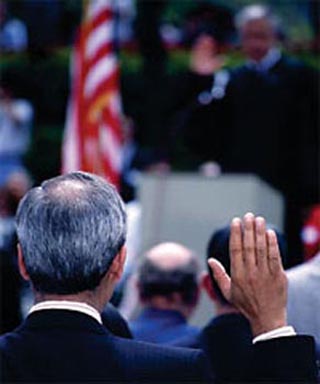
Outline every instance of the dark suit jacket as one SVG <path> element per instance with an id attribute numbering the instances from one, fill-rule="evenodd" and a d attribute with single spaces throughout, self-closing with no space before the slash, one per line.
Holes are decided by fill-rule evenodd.
<path id="1" fill-rule="evenodd" d="M 285 337 L 252 344 L 252 333 L 248 321 L 241 314 L 227 314 L 212 319 L 202 331 L 199 340 L 200 346 L 206 354 L 215 377 L 215 384 L 253 383 L 261 382 L 268 383 L 286 384 L 290 382 L 307 383 L 315 383 L 317 375 L 314 340 L 308 336 Z"/>
<path id="2" fill-rule="evenodd" d="M 185 317 L 177 311 L 169 310 L 161 310 L 153 308 L 146 308 L 141 312 L 137 318 L 129 323 L 130 328 L 135 339 L 143 341 L 174 346 L 187 347 L 195 347 L 199 333 L 199 329 L 197 327 L 189 325 Z"/>
<path id="3" fill-rule="evenodd" d="M 218 382 L 242 380 L 244 381 L 247 377 L 249 367 L 247 365 L 251 358 L 252 336 L 250 325 L 246 318 L 239 314 L 228 314 L 214 317 L 203 329 L 199 338 L 200 342 L 200 346 L 206 354 L 209 360 Z"/>
<path id="4" fill-rule="evenodd" d="M 101 318 L 104 326 L 109 330 L 115 335 L 121 337 L 132 339 L 132 335 L 128 325 L 126 321 L 115 307 L 110 303 L 108 303 L 101 314 Z"/>
<path id="5" fill-rule="evenodd" d="M 104 327 L 87 315 L 77 312 L 61 310 L 44 310 L 30 314 L 23 324 L 13 332 L 0 337 L 1 365 L 1 382 L 56 382 L 60 383 L 71 382 L 83 382 L 87 383 L 99 381 L 114 383 L 166 382 L 171 383 L 189 382 L 193 383 L 208 382 L 210 378 L 209 372 L 203 353 L 196 350 L 186 350 L 175 348 L 166 348 L 117 337 L 113 335 Z"/>
<path id="6" fill-rule="evenodd" d="M 266 73 L 258 73 L 245 65 L 232 71 L 225 95 L 222 99 L 214 100 L 208 105 L 202 105 L 196 100 L 201 86 L 203 92 L 212 88 L 212 76 L 203 76 L 187 73 L 185 81 L 181 81 L 181 96 L 195 101 L 187 107 L 180 101 L 181 111 L 185 111 L 182 121 L 186 141 L 192 150 L 201 155 L 203 160 L 214 160 L 221 164 L 223 172 L 240 173 L 255 173 L 288 196 L 302 201 L 306 204 L 316 201 L 319 195 L 319 113 L 319 73 L 298 62 L 284 56 Z"/>
<path id="7" fill-rule="evenodd" d="M 6 383 L 12 382 L 43 383 L 51 382 L 60 383 L 72 382 L 137 383 L 192 383 L 213 382 L 206 360 L 200 351 L 158 346 L 117 337 L 113 335 L 103 326 L 89 316 L 77 312 L 61 310 L 44 310 L 30 314 L 23 324 L 13 332 L 0 337 L 1 382 Z M 255 383 L 262 379 L 266 382 L 287 383 L 291 381 L 305 383 L 315 382 L 316 375 L 313 338 L 303 337 L 286 337 L 256 344 L 250 369 L 250 380 Z"/>

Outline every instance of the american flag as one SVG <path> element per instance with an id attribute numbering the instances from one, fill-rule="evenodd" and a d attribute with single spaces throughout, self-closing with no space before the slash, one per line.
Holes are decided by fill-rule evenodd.
<path id="1" fill-rule="evenodd" d="M 122 152 L 120 119 L 121 113 L 119 89 L 119 70 L 117 58 L 114 49 L 115 23 L 113 0 L 91 0 L 86 2 L 85 15 L 74 48 L 71 65 L 71 93 L 68 105 L 64 140 L 62 152 L 62 172 L 65 173 L 77 170 L 81 170 L 98 174 L 104 177 L 114 184 L 118 186 L 120 173 Z"/>

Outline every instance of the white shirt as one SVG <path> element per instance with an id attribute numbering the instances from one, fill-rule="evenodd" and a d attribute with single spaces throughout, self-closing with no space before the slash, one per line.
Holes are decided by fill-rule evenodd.
<path id="1" fill-rule="evenodd" d="M 101 324 L 102 324 L 101 314 L 94 308 L 86 303 L 73 301 L 47 300 L 49 301 L 44 301 L 36 304 L 31 307 L 29 314 L 39 311 L 43 310 L 52 309 L 58 309 L 74 311 L 83 313 L 93 318 Z"/>
<path id="2" fill-rule="evenodd" d="M 268 332 L 266 332 L 257 336 L 253 339 L 253 344 L 260 341 L 264 341 L 276 338 L 283 337 L 294 336 L 297 334 L 292 326 L 283 326 L 285 327 L 281 327 Z"/>

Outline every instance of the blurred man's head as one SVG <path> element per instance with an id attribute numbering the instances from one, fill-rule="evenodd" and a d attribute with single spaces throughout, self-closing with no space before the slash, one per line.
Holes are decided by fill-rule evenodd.
<path id="1" fill-rule="evenodd" d="M 8 202 L 9 213 L 12 215 L 15 215 L 18 205 L 18 204 L 21 199 L 31 187 L 32 183 L 31 179 L 27 173 L 23 170 L 17 170 L 9 174 L 7 179 L 3 187 L 7 192 L 9 197 Z"/>
<path id="2" fill-rule="evenodd" d="M 103 278 L 112 270 L 123 251 L 126 233 L 126 217 L 123 203 L 113 186 L 97 176 L 82 172 L 76 172 L 45 181 L 38 187 L 32 188 L 20 202 L 17 213 L 17 231 L 20 248 L 19 265 L 23 277 L 30 279 L 35 292 L 42 295 L 69 295 L 78 294 L 85 291 L 94 291 L 99 285 Z"/>
<path id="3" fill-rule="evenodd" d="M 189 316 L 196 305 L 198 300 L 198 264 L 197 259 L 191 250 L 177 243 L 161 243 L 148 251 L 143 258 L 138 273 L 138 287 L 141 300 L 146 306 L 154 307 L 160 309 L 168 309 L 177 310 L 187 317 Z"/>
<path id="4" fill-rule="evenodd" d="M 273 14 L 271 12 L 269 8 L 263 5 L 250 5 L 242 9 L 236 16 L 235 23 L 241 39 L 243 51 L 249 59 L 258 62 L 265 57 L 269 50 L 276 45 L 278 33 L 279 33 L 279 19 Z"/>

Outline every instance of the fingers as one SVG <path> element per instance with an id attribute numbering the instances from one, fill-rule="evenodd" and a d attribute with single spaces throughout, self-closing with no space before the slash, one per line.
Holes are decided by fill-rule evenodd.
<path id="1" fill-rule="evenodd" d="M 208 263 L 213 273 L 213 275 L 222 293 L 226 299 L 226 300 L 230 301 L 231 299 L 231 280 L 227 273 L 226 272 L 222 264 L 217 260 L 213 258 L 208 259 Z"/>
<path id="2" fill-rule="evenodd" d="M 230 256 L 231 276 L 235 277 L 244 274 L 244 262 L 243 258 L 242 239 L 242 235 L 241 220 L 238 218 L 234 218 L 231 223 L 230 232 L 229 248 Z"/>
<path id="3" fill-rule="evenodd" d="M 268 262 L 267 257 L 268 257 L 267 250 L 267 243 L 266 226 L 265 221 L 263 217 L 257 217 L 255 221 L 255 226 L 256 234 L 255 232 L 256 242 L 256 260 L 258 268 L 261 268 L 263 271 L 267 270 L 268 266 Z"/>
<path id="4" fill-rule="evenodd" d="M 276 274 L 282 271 L 283 270 L 281 258 L 279 249 L 276 235 L 274 231 L 272 230 L 268 230 L 267 233 L 268 253 L 268 257 L 267 257 L 269 269 L 271 273 Z"/>
<path id="5" fill-rule="evenodd" d="M 244 263 L 248 271 L 254 271 L 256 264 L 256 258 L 255 235 L 255 216 L 251 213 L 247 213 L 244 217 L 243 221 L 244 225 L 243 236 L 243 251 L 244 249 L 243 255 Z"/>
<path id="6" fill-rule="evenodd" d="M 286 286 L 287 282 L 282 266 L 276 235 L 274 231 L 267 231 L 265 220 L 261 217 L 255 218 L 253 214 L 249 213 L 244 216 L 242 221 L 238 219 L 233 220 L 231 226 L 230 242 L 231 272 L 231 283 L 222 275 L 220 279 L 224 285 L 230 284 L 231 298 L 230 302 L 244 315 L 249 319 L 254 336 L 259 334 L 286 324 L 286 299 L 287 295 Z"/>
<path id="7" fill-rule="evenodd" d="M 231 224 L 230 241 L 231 275 L 235 277 L 243 276 L 244 273 L 255 272 L 257 268 L 263 272 L 267 272 L 268 268 L 271 273 L 276 273 L 282 269 L 282 263 L 276 235 L 274 231 L 270 230 L 266 231 L 266 225 L 264 217 L 256 217 L 256 219 L 252 213 L 248 213 L 244 216 L 242 221 L 238 218 L 233 219 Z"/>

